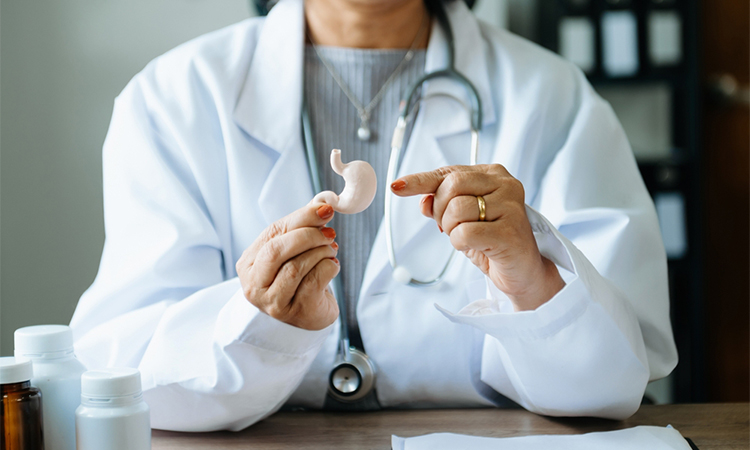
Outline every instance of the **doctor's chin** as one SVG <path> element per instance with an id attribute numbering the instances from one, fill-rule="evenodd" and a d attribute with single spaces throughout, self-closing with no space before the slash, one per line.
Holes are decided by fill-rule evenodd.
<path id="1" fill-rule="evenodd" d="M 135 450 L 179 448 L 228 448 L 239 438 L 251 448 L 331 448 L 439 448 L 730 448 L 747 437 L 750 364 L 748 314 L 748 127 L 748 5 L 672 0 L 201 0 L 182 5 L 139 0 L 125 4 L 52 6 L 43 11 L 19 4 L 6 10 L 3 76 L 3 164 L 3 260 L 3 334 L 0 378 L 5 442 L 15 450 Z"/>

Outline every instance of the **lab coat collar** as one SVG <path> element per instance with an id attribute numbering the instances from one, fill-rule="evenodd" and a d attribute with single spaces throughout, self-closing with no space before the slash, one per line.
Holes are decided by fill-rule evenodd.
<path id="1" fill-rule="evenodd" d="M 305 28 L 303 0 L 285 0 L 278 3 L 267 16 L 260 32 L 246 79 L 234 111 L 234 121 L 251 136 L 275 152 L 282 153 L 288 150 L 298 149 L 301 144 L 301 111 L 303 86 L 304 32 Z"/>
<path id="2" fill-rule="evenodd" d="M 305 28 L 303 0 L 283 0 L 273 8 L 266 19 L 260 34 L 245 83 L 240 93 L 234 114 L 235 122 L 251 136 L 275 152 L 282 153 L 289 150 L 299 150 L 301 145 L 301 110 L 302 106 Z M 482 100 L 483 124 L 488 125 L 496 120 L 483 41 L 477 20 L 463 2 L 457 1 L 449 4 L 447 10 L 455 38 L 455 60 L 457 70 L 466 76 L 476 87 Z M 443 108 L 439 116 L 440 120 L 428 122 L 435 138 L 469 130 L 468 114 L 461 108 Z M 435 20 L 426 55 L 425 71 L 429 72 L 445 68 L 447 64 L 447 38 Z M 444 93 L 462 99 L 467 99 L 463 87 L 455 82 L 440 79 L 427 82 L 424 88 L 425 95 Z"/>
<path id="3" fill-rule="evenodd" d="M 278 3 L 266 17 L 260 33 L 246 79 L 234 111 L 234 121 L 251 137 L 271 152 L 264 152 L 272 158 L 277 158 L 262 188 L 258 199 L 261 212 L 268 224 L 307 204 L 313 196 L 312 188 L 302 138 L 301 114 L 303 85 L 304 35 L 304 12 L 302 0 L 285 0 Z"/>
<path id="4" fill-rule="evenodd" d="M 486 58 L 486 43 L 482 38 L 477 19 L 463 1 L 455 1 L 447 5 L 447 14 L 453 31 L 455 52 L 455 68 L 475 86 L 482 102 L 483 126 L 493 124 L 496 119 Z M 453 104 L 450 108 L 442 108 L 438 121 L 428 121 L 430 127 L 436 132 L 432 135 L 436 138 L 470 130 L 469 113 Z M 448 39 L 435 19 L 426 55 L 425 74 L 447 68 L 448 62 Z M 423 97 L 439 94 L 446 94 L 464 101 L 466 105 L 470 105 L 464 87 L 455 81 L 439 78 L 425 83 Z"/>

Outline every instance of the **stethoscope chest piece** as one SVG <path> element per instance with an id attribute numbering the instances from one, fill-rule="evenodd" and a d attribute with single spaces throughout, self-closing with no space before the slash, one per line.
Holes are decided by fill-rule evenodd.
<path id="1" fill-rule="evenodd" d="M 375 366 L 371 359 L 363 352 L 354 348 L 350 348 L 347 355 L 339 358 L 330 374 L 329 383 L 329 392 L 332 397 L 342 402 L 354 402 L 364 397 L 372 391 L 375 379 Z"/>

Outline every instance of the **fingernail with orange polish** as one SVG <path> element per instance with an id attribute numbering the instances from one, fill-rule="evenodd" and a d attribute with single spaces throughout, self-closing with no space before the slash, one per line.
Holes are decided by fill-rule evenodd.
<path id="1" fill-rule="evenodd" d="M 321 231 L 324 236 L 329 239 L 332 239 L 336 237 L 336 233 L 334 229 L 329 227 L 325 227 L 321 228 Z"/>
<path id="2" fill-rule="evenodd" d="M 339 245 L 335 242 L 333 242 L 330 244 L 333 249 L 337 250 L 339 249 Z"/>
<path id="3" fill-rule="evenodd" d="M 443 233 L 443 230 L 440 225 L 437 225 L 441 233 Z"/>
<path id="4" fill-rule="evenodd" d="M 332 206 L 326 204 L 319 207 L 317 211 L 317 215 L 322 219 L 327 219 L 331 217 L 333 215 L 334 211 Z"/>
<path id="5" fill-rule="evenodd" d="M 334 261 L 337 265 L 341 265 L 340 264 L 339 260 L 335 257 L 332 257 L 331 260 Z"/>
<path id="6" fill-rule="evenodd" d="M 394 191 L 399 191 L 403 190 L 406 186 L 406 182 L 402 180 L 397 180 L 391 184 L 391 189 Z"/>

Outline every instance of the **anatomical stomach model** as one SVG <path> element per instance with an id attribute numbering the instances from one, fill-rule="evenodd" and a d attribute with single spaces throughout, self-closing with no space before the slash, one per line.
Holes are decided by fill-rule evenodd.
<path id="1" fill-rule="evenodd" d="M 371 165 L 364 161 L 356 160 L 346 164 L 342 163 L 340 150 L 334 149 L 331 153 L 331 165 L 335 173 L 342 176 L 345 181 L 345 186 L 340 195 L 332 191 L 322 191 L 313 198 L 312 203 L 325 203 L 331 205 L 335 211 L 346 214 L 356 214 L 366 209 L 372 202 L 375 196 L 377 188 L 377 180 L 375 172 Z"/>

